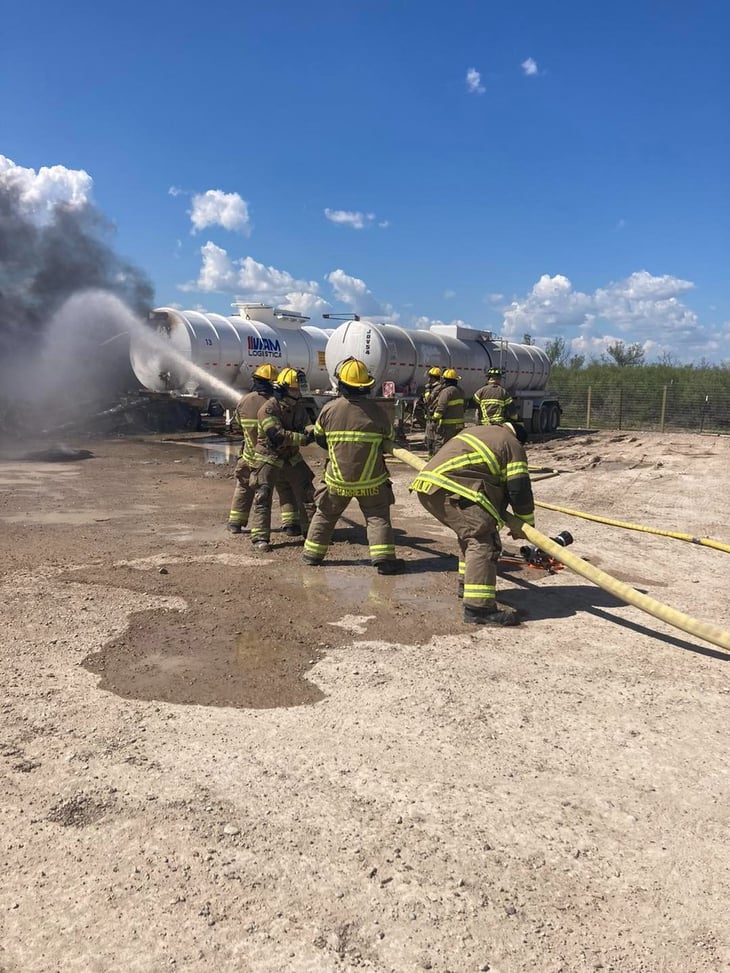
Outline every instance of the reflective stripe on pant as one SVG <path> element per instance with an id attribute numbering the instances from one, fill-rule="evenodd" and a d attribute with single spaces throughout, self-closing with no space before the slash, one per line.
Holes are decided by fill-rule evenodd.
<path id="1" fill-rule="evenodd" d="M 249 514 L 253 501 L 254 491 L 250 483 L 251 473 L 251 468 L 247 460 L 240 456 L 234 470 L 234 477 L 236 482 L 230 507 L 228 522 L 242 527 L 247 525 Z"/>
<path id="2" fill-rule="evenodd" d="M 275 488 L 280 500 L 282 526 L 300 525 L 300 509 L 305 520 L 304 527 L 314 514 L 314 503 L 313 474 L 305 462 L 293 465 L 286 463 L 281 467 L 276 467 L 269 463 L 262 463 L 251 470 L 251 482 L 253 497 L 249 521 L 251 541 L 270 540 L 273 491 Z"/>
<path id="3" fill-rule="evenodd" d="M 252 507 L 249 518 L 249 524 L 252 542 L 270 540 L 272 504 L 274 487 L 280 484 L 280 469 L 268 463 L 261 463 L 252 469 L 251 478 L 251 485 L 254 490 Z M 291 492 L 282 497 L 280 489 L 280 498 L 283 508 L 286 497 L 291 503 Z"/>
<path id="4" fill-rule="evenodd" d="M 281 470 L 281 479 L 279 483 L 279 490 L 283 485 L 290 495 L 286 503 L 282 497 L 281 512 L 281 521 L 283 526 L 292 525 L 300 526 L 305 535 L 316 510 L 313 472 L 304 460 L 294 464 L 286 462 Z"/>
<path id="5" fill-rule="evenodd" d="M 395 547 L 393 531 L 390 520 L 390 507 L 394 502 L 393 491 L 389 483 L 385 483 L 378 490 L 377 495 L 352 497 L 334 495 L 323 485 L 316 490 L 315 499 L 317 505 L 316 512 L 310 525 L 304 547 L 306 553 L 322 558 L 325 556 L 330 545 L 334 529 L 339 518 L 352 500 L 356 500 L 365 518 L 370 556 L 373 563 L 395 559 Z"/>
<path id="6" fill-rule="evenodd" d="M 465 606 L 475 608 L 494 608 L 496 601 L 496 569 L 501 550 L 501 544 L 496 522 L 482 507 L 439 489 L 431 494 L 418 493 L 418 498 L 426 510 L 456 534 L 461 554 L 460 561 L 464 562 L 463 585 Z"/>

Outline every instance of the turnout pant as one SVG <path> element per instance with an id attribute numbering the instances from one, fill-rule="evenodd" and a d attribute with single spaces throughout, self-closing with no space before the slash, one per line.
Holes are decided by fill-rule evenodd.
<path id="1" fill-rule="evenodd" d="M 463 595 L 465 607 L 497 610 L 496 597 L 497 563 L 502 550 L 496 521 L 480 506 L 454 494 L 449 494 L 441 488 L 430 494 L 418 493 L 418 498 L 426 510 L 456 534 L 460 550 L 459 569 L 460 585 L 463 576 Z"/>
<path id="2" fill-rule="evenodd" d="M 228 523 L 243 527 L 247 525 L 255 491 L 250 484 L 252 470 L 248 462 L 242 455 L 238 460 L 234 471 L 235 485 L 229 513 Z"/>
<path id="3" fill-rule="evenodd" d="M 379 487 L 376 495 L 351 497 L 332 494 L 324 484 L 317 489 L 315 496 L 317 507 L 309 528 L 304 546 L 305 552 L 316 557 L 324 558 L 330 545 L 334 529 L 339 518 L 353 499 L 357 501 L 365 519 L 370 557 L 373 565 L 384 561 L 395 560 L 395 548 L 394 535 L 390 519 L 390 507 L 394 502 L 393 490 L 389 482 Z"/>
<path id="4" fill-rule="evenodd" d="M 436 445 L 437 425 L 433 419 L 429 418 L 426 421 L 424 443 L 425 448 L 430 456 L 434 456 L 436 449 Z"/>
<path id="5" fill-rule="evenodd" d="M 314 475 L 311 469 L 303 459 L 294 464 L 286 462 L 281 471 L 281 483 L 291 495 L 290 502 L 285 503 L 282 499 L 281 508 L 281 520 L 283 526 L 298 526 L 305 535 L 315 514 L 316 507 L 315 502 Z"/>
<path id="6" fill-rule="evenodd" d="M 313 473 L 303 460 L 295 465 L 285 462 L 281 468 L 269 463 L 261 463 L 252 467 L 250 482 L 253 494 L 249 523 L 252 541 L 270 541 L 273 492 L 276 488 L 280 501 L 282 526 L 299 526 L 302 513 L 306 522 L 314 516 L 314 502 Z"/>
<path id="7" fill-rule="evenodd" d="M 448 424 L 435 424 L 435 453 L 439 449 L 455 435 L 463 431 L 464 425 Z"/>

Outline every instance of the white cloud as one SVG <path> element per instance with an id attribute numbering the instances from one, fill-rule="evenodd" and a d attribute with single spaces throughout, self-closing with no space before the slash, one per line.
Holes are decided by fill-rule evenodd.
<path id="1" fill-rule="evenodd" d="M 615 284 L 610 284 L 606 291 L 597 291 L 596 294 L 609 294 L 621 297 L 631 301 L 640 301 L 646 299 L 664 299 L 676 297 L 677 295 L 694 289 L 695 283 L 668 275 L 657 277 L 652 275 L 646 271 L 639 271 L 632 274 L 626 279 Z"/>
<path id="2" fill-rule="evenodd" d="M 456 291 L 448 289 L 443 292 L 443 299 L 450 300 L 456 296 Z"/>
<path id="3" fill-rule="evenodd" d="M 484 303 L 494 304 L 498 304 L 504 300 L 504 294 L 495 292 L 487 294 L 483 299 Z"/>
<path id="4" fill-rule="evenodd" d="M 249 218 L 248 205 L 238 193 L 226 193 L 220 190 L 208 190 L 203 193 L 193 195 L 190 215 L 194 233 L 210 226 L 220 226 L 227 230 L 239 232 L 249 235 L 251 231 L 251 226 Z"/>
<path id="5" fill-rule="evenodd" d="M 528 76 L 536 76 L 538 73 L 538 66 L 536 62 L 533 58 L 529 57 L 521 63 L 521 66 L 525 75 Z"/>
<path id="6" fill-rule="evenodd" d="M 283 301 L 278 302 L 280 307 L 291 310 L 310 316 L 315 316 L 331 309 L 332 305 L 327 300 L 313 292 L 300 291 L 288 293 Z"/>
<path id="7" fill-rule="evenodd" d="M 317 282 L 297 279 L 287 272 L 258 262 L 249 256 L 235 260 L 230 258 L 226 250 L 209 241 L 201 248 L 202 262 L 198 280 L 179 286 L 182 291 L 195 291 L 228 293 L 243 301 L 255 302 L 259 301 L 289 307 L 308 314 L 306 307 L 313 311 L 324 308 L 328 303 L 319 295 L 319 286 Z"/>
<path id="8" fill-rule="evenodd" d="M 73 170 L 60 165 L 42 167 L 37 171 L 31 168 L 20 167 L 4 155 L 0 155 L 0 190 L 17 192 L 20 209 L 26 217 L 39 225 L 45 225 L 52 220 L 56 207 L 63 206 L 78 210 L 91 203 L 93 181 L 90 175 L 83 170 Z"/>
<path id="9" fill-rule="evenodd" d="M 481 73 L 472 67 L 467 70 L 466 77 L 465 79 L 468 92 L 474 94 L 480 95 L 485 93 L 485 88 L 482 83 L 481 78 Z"/>
<path id="10" fill-rule="evenodd" d="M 325 278 L 332 288 L 336 299 L 350 307 L 354 313 L 364 317 L 371 317 L 391 323 L 397 323 L 399 316 L 390 305 L 379 302 L 362 279 L 348 275 L 341 269 L 336 269 L 328 274 Z"/>
<path id="11" fill-rule="evenodd" d="M 668 275 L 655 276 L 646 271 L 639 271 L 588 294 L 574 290 L 571 281 L 563 275 L 543 275 L 524 299 L 513 301 L 506 310 L 503 329 L 506 336 L 515 337 L 527 332 L 535 336 L 552 337 L 578 329 L 581 333 L 570 341 L 572 349 L 578 353 L 593 353 L 605 350 L 606 346 L 618 340 L 641 344 L 649 350 L 680 350 L 685 359 L 688 352 L 702 354 L 707 335 L 695 312 L 681 302 L 680 297 L 695 287 L 692 282 Z"/>
<path id="12" fill-rule="evenodd" d="M 331 222 L 340 225 L 348 226 L 354 229 L 359 230 L 372 225 L 376 219 L 376 214 L 372 213 L 366 213 L 359 211 L 334 210 L 325 207 L 324 212 L 325 217 Z M 385 228 L 390 224 L 386 219 L 377 223 L 378 227 Z"/>

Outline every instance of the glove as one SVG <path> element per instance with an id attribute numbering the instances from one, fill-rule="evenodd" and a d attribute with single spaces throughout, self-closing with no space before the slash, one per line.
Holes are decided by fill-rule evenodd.
<path id="1" fill-rule="evenodd" d="M 303 435 L 302 445 L 306 446 L 312 443 L 315 439 L 314 430 L 314 426 L 306 426 Z"/>
<path id="2" fill-rule="evenodd" d="M 286 442 L 286 437 L 283 431 L 275 428 L 271 428 L 266 431 L 266 436 L 271 447 L 275 450 L 281 447 Z"/>

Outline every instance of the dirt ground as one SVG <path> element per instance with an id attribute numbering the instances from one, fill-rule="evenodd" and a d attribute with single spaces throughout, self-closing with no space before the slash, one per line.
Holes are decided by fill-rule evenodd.
<path id="1" fill-rule="evenodd" d="M 519 973 L 523 971 L 723 971 L 730 968 L 730 775 L 728 654 L 621 603 L 566 569 L 551 575 L 507 561 L 500 567 L 500 596 L 525 617 L 519 629 L 474 629 L 461 623 L 453 539 L 407 492 L 410 469 L 391 463 L 397 499 L 393 518 L 407 574 L 380 578 L 368 564 L 361 515 L 353 506 L 341 522 L 326 567 L 303 567 L 300 544 L 276 533 L 273 552 L 255 556 L 248 538 L 224 532 L 233 480 L 224 442 L 164 442 L 159 439 L 70 442 L 94 454 L 79 462 L 0 461 L 1 649 L 0 972 L 93 971 L 411 971 Z M 605 516 L 730 542 L 730 438 L 677 434 L 568 432 L 530 448 L 531 464 L 561 469 L 561 476 L 535 483 L 536 498 Z M 677 609 L 730 630 L 727 553 L 539 510 L 536 524 L 546 534 L 570 529 L 574 553 Z M 323 455 L 315 445 L 305 452 L 319 472 Z"/>

